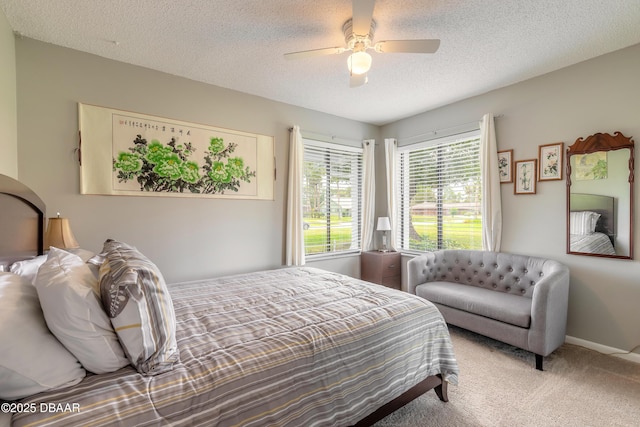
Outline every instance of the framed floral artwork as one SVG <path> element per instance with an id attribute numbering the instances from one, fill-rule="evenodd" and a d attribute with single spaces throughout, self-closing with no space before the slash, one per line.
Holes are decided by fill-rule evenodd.
<path id="1" fill-rule="evenodd" d="M 537 168 L 537 159 L 529 159 L 525 160 L 515 161 L 515 175 L 514 194 L 536 194 Z"/>
<path id="2" fill-rule="evenodd" d="M 562 180 L 563 176 L 563 158 L 564 142 L 543 145 L 539 145 L 538 165 L 539 163 L 538 180 L 541 181 Z"/>
<path id="3" fill-rule="evenodd" d="M 274 138 L 270 136 L 216 127 L 209 125 L 78 103 L 81 138 L 80 163 L 81 194 L 100 194 L 130 196 L 196 197 L 239 199 L 274 200 Z"/>
<path id="4" fill-rule="evenodd" d="M 513 175 L 512 171 L 513 167 L 513 149 L 508 150 L 498 151 L 498 159 L 499 175 L 500 183 L 513 183 Z"/>

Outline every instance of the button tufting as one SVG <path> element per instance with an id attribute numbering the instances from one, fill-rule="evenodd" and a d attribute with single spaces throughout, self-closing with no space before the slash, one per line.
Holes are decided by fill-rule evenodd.
<path id="1" fill-rule="evenodd" d="M 530 283 L 531 286 L 535 285 L 535 283 L 536 282 L 532 281 Z"/>
<path id="2" fill-rule="evenodd" d="M 516 277 L 515 281 L 518 282 L 520 282 L 520 278 L 518 277 Z"/>
<path id="3" fill-rule="evenodd" d="M 524 273 L 527 274 L 528 272 L 528 270 L 526 269 L 524 269 Z"/>
<path id="4" fill-rule="evenodd" d="M 501 280 L 505 279 L 504 278 L 504 276 L 500 275 L 499 278 Z"/>
<path id="5" fill-rule="evenodd" d="M 539 274 L 540 277 L 543 277 L 544 275 L 543 271 L 542 273 L 541 271 Z"/>
<path id="6" fill-rule="evenodd" d="M 511 266 L 509 269 L 509 272 L 513 272 L 513 268 Z"/>
<path id="7" fill-rule="evenodd" d="M 521 294 L 525 295 L 524 294 L 526 293 L 526 290 L 525 289 L 521 289 Z"/>
<path id="8" fill-rule="evenodd" d="M 472 262 L 470 261 L 468 261 L 468 265 L 472 265 Z"/>
<path id="9" fill-rule="evenodd" d="M 497 284 L 493 283 L 492 286 L 493 288 L 497 288 Z"/>
<path id="10" fill-rule="evenodd" d="M 480 267 L 484 268 L 482 267 L 484 267 L 484 263 L 480 263 Z"/>
<path id="11" fill-rule="evenodd" d="M 506 291 L 510 291 L 511 289 L 510 285 L 509 287 L 508 285 L 506 288 Z"/>

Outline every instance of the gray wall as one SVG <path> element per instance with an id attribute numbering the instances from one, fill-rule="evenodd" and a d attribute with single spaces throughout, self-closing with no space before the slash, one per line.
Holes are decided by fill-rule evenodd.
<path id="1" fill-rule="evenodd" d="M 58 211 L 70 219 L 75 236 L 82 246 L 99 252 L 106 237 L 120 239 L 136 246 L 157 264 L 169 282 L 174 282 L 281 266 L 284 258 L 284 234 L 288 165 L 289 127 L 297 123 L 301 129 L 322 134 L 332 134 L 355 140 L 378 137 L 379 127 L 288 105 L 67 49 L 25 38 L 16 40 L 19 149 L 19 172 L 21 180 L 44 199 L 50 217 Z M 79 170 L 74 151 L 78 144 L 77 102 L 137 112 L 249 132 L 274 136 L 277 173 L 274 201 L 165 198 L 79 195 Z M 359 272 L 359 259 L 353 257 L 335 266 L 335 270 L 357 276 Z"/>
<path id="2" fill-rule="evenodd" d="M 581 137 L 586 137 L 594 133 L 621 131 L 624 135 L 635 137 L 637 160 L 640 140 L 640 44 L 629 48 L 606 55 L 539 77 L 384 126 L 381 137 L 404 138 L 479 120 L 487 111 L 503 117 L 496 119 L 497 149 L 514 149 L 514 161 L 537 158 L 539 145 L 565 141 L 565 148 Z M 634 261 L 611 260 L 565 254 L 565 181 L 548 181 L 538 183 L 536 195 L 513 195 L 513 184 L 502 184 L 503 222 L 502 251 L 549 257 L 564 263 L 571 268 L 570 304 L 567 335 L 619 349 L 630 349 L 640 343 L 640 279 L 640 244 L 638 230 L 633 237 L 636 254 Z M 385 211 L 385 186 L 377 186 L 378 213 Z M 379 164 L 376 182 L 384 182 L 384 164 Z M 383 154 L 378 147 L 378 158 Z"/>
<path id="3" fill-rule="evenodd" d="M 13 32 L 5 18 L 4 14 L 0 11 L 0 173 L 18 179 L 17 117 L 16 90 L 16 70 L 14 37 Z"/>
<path id="4" fill-rule="evenodd" d="M 293 123 L 310 132 L 335 134 L 347 139 L 377 138 L 377 215 L 386 213 L 382 137 L 406 138 L 479 120 L 486 111 L 504 115 L 496 121 L 499 149 L 513 148 L 515 159 L 537 158 L 538 145 L 561 141 L 567 144 L 596 132 L 622 131 L 625 135 L 639 137 L 640 45 L 400 121 L 380 128 L 220 88 L 26 39 L 17 39 L 15 48 L 17 69 L 18 171 L 21 180 L 44 199 L 51 215 L 58 211 L 70 218 L 77 238 L 86 249 L 99 250 L 104 239 L 112 236 L 136 245 L 160 266 L 170 282 L 279 266 L 283 263 L 289 128 Z M 237 201 L 202 199 L 177 199 L 79 195 L 79 173 L 74 153 L 77 143 L 77 102 L 81 102 L 275 136 L 278 174 L 274 201 Z M 568 335 L 624 350 L 640 343 L 640 311 L 636 307 L 640 300 L 639 263 L 565 255 L 565 182 L 539 182 L 537 195 L 513 195 L 513 186 L 502 184 L 504 226 L 502 248 L 506 251 L 544 256 L 566 263 L 572 270 Z M 318 266 L 358 276 L 358 257 L 313 263 Z M 13 54 L 2 51 L 0 61 L 11 60 Z M 14 113 L 0 110 L 3 121 Z M 633 239 L 639 252 L 637 230 Z M 7 143 L 0 142 L 3 154 Z"/>

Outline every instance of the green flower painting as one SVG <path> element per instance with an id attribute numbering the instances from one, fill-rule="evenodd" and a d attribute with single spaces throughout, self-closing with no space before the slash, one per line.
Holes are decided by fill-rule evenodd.
<path id="1" fill-rule="evenodd" d="M 120 182 L 137 181 L 141 191 L 156 192 L 186 192 L 204 194 L 225 194 L 225 192 L 237 192 L 243 182 L 248 183 L 256 176 L 256 171 L 250 170 L 241 157 L 231 157 L 238 144 L 232 143 L 225 144 L 222 138 L 212 137 L 206 150 L 202 166 L 195 160 L 190 159 L 195 150 L 191 143 L 177 144 L 173 137 L 166 145 L 155 139 L 149 142 L 138 134 L 128 151 L 119 152 L 113 160 L 113 170 Z"/>

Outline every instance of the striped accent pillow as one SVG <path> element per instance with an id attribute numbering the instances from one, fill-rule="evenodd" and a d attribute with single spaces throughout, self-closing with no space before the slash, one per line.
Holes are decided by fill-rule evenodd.
<path id="1" fill-rule="evenodd" d="M 134 247 L 114 240 L 106 240 L 102 255 L 105 259 L 100 268 L 100 292 L 103 305 L 130 362 L 142 375 L 154 375 L 170 370 L 179 359 L 179 354 L 176 341 L 176 320 L 172 301 L 162 275 L 156 266 Z"/>
<path id="2" fill-rule="evenodd" d="M 600 218 L 601 214 L 595 212 L 587 211 L 576 211 L 570 213 L 570 234 L 580 235 L 593 234 L 595 231 L 598 220 Z"/>

